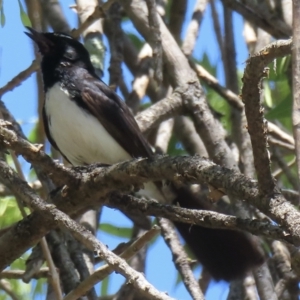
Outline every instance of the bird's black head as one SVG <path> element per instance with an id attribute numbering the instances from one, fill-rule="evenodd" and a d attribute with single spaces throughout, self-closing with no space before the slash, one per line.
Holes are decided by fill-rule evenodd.
<path id="1" fill-rule="evenodd" d="M 39 32 L 29 27 L 26 28 L 31 32 L 25 32 L 38 46 L 39 50 L 43 57 L 41 66 L 44 77 L 46 73 L 50 74 L 52 72 L 53 74 L 66 68 L 74 67 L 86 69 L 88 71 L 93 74 L 95 73 L 94 69 L 90 60 L 89 54 L 85 47 L 79 42 L 77 40 L 66 34 L 60 33 L 45 33 Z"/>

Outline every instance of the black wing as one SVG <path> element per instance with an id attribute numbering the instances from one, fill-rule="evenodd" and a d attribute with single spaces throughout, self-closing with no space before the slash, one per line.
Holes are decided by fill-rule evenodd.
<path id="1" fill-rule="evenodd" d="M 142 134 L 134 117 L 127 105 L 119 98 L 119 96 L 104 83 L 100 80 L 86 74 L 85 79 L 78 85 L 76 87 L 81 86 L 80 92 L 81 93 L 74 97 L 76 102 L 90 113 L 94 115 L 104 127 L 127 152 L 133 157 L 150 157 L 154 155 L 148 143 Z"/>

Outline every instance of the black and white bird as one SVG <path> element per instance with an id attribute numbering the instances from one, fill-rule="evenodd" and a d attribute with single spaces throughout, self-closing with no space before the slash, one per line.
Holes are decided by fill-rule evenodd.
<path id="1" fill-rule="evenodd" d="M 38 32 L 28 27 L 29 32 L 25 32 L 37 45 L 42 55 L 41 69 L 44 83 L 45 99 L 43 110 L 43 118 L 45 130 L 50 143 L 74 166 L 85 165 L 93 163 L 101 163 L 112 164 L 133 158 L 142 157 L 153 157 L 153 152 L 143 136 L 130 110 L 114 91 L 98 78 L 92 65 L 88 52 L 82 44 L 68 35 L 59 33 L 44 33 Z M 247 236 L 241 232 L 226 230 L 217 230 L 177 223 L 177 227 L 199 260 L 211 273 L 215 278 L 229 280 L 241 276 L 250 268 L 261 263 L 263 259 L 262 254 Z M 202 208 L 192 196 L 182 190 L 178 191 L 179 198 L 174 200 L 183 207 L 194 208 Z M 141 194 L 164 202 L 164 196 L 154 183 L 147 183 Z"/>
<path id="2" fill-rule="evenodd" d="M 142 134 L 130 110 L 114 91 L 98 78 L 90 60 L 88 52 L 82 44 L 68 35 L 57 33 L 41 33 L 29 28 L 30 33 L 25 33 L 36 42 L 43 56 L 41 67 L 44 82 L 45 100 L 43 111 L 43 119 L 46 134 L 50 142 L 72 165 L 77 166 L 100 162 L 106 164 L 112 164 L 127 160 L 133 157 L 151 157 L 153 152 Z M 153 183 L 146 183 L 140 194 L 162 201 L 164 200 L 162 193 Z"/>

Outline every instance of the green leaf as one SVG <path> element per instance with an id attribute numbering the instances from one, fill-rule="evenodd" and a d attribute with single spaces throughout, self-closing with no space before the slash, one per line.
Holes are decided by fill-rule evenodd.
<path id="1" fill-rule="evenodd" d="M 43 278 L 38 280 L 37 279 L 36 283 L 33 293 L 34 296 L 37 296 L 38 294 L 42 294 L 46 284 L 47 284 L 47 279 Z"/>
<path id="2" fill-rule="evenodd" d="M 211 74 L 216 77 L 217 70 L 217 66 L 212 64 L 207 53 L 205 52 L 204 51 L 202 59 L 199 61 L 196 60 L 196 62 L 202 66 L 204 68 Z"/>
<path id="3" fill-rule="evenodd" d="M 35 143 L 37 142 L 38 130 L 38 126 L 39 128 L 38 122 L 37 122 L 29 134 L 28 139 L 31 143 Z"/>
<path id="4" fill-rule="evenodd" d="M 2 1 L 0 0 L 0 21 L 1 27 L 4 27 L 6 19 L 5 18 L 4 10 Z"/>
<path id="5" fill-rule="evenodd" d="M 179 272 L 177 272 L 177 276 L 175 284 L 175 286 L 176 288 L 179 284 L 180 283 L 182 282 L 182 278 Z"/>
<path id="6" fill-rule="evenodd" d="M 127 238 L 131 238 L 132 234 L 132 228 L 126 227 L 117 227 L 111 224 L 106 223 L 102 223 L 101 225 L 100 223 L 99 229 L 102 231 L 118 237 Z"/>
<path id="7" fill-rule="evenodd" d="M 185 155 L 187 154 L 185 150 L 183 149 L 182 145 L 175 136 L 176 135 L 172 135 L 172 136 L 169 143 L 167 153 L 171 156 L 176 156 Z"/>
<path id="8" fill-rule="evenodd" d="M 273 104 L 278 104 L 282 101 L 281 100 L 286 98 L 289 97 L 292 99 L 292 95 L 290 86 L 287 78 L 283 79 L 285 80 L 278 80 L 278 81 L 273 84 L 275 84 L 275 88 L 272 92 L 272 98 L 276 101 L 272 101 L 275 103 Z"/>
<path id="9" fill-rule="evenodd" d="M 10 225 L 18 221 L 22 218 L 21 214 L 14 197 L 6 197 L 1 199 L 0 204 L 0 213 L 1 211 L 0 218 L 0 228 L 2 228 Z"/>
<path id="10" fill-rule="evenodd" d="M 109 281 L 109 276 L 108 276 L 102 281 L 101 288 L 101 296 L 104 296 L 108 295 Z"/>
<path id="11" fill-rule="evenodd" d="M 140 110 L 142 111 L 148 108 L 153 104 L 149 101 L 150 102 L 142 102 L 140 105 Z"/>
<path id="12" fill-rule="evenodd" d="M 264 93 L 265 91 L 264 95 L 265 101 L 268 107 L 272 107 L 273 106 L 272 95 L 271 90 L 269 84 L 265 83 L 264 84 Z"/>
<path id="13" fill-rule="evenodd" d="M 5 198 L 1 198 L 0 205 L 0 216 L 1 218 L 4 214 L 7 208 L 9 202 L 11 198 L 7 197 Z"/>
<path id="14" fill-rule="evenodd" d="M 213 108 L 214 112 L 214 115 L 221 120 L 222 124 L 227 132 L 231 132 L 231 116 L 230 112 L 231 110 L 229 105 L 228 102 L 223 99 L 219 94 L 215 92 L 212 88 L 208 87 L 207 90 L 207 97 L 209 105 Z"/>
<path id="15" fill-rule="evenodd" d="M 276 106 L 272 109 L 266 114 L 266 118 L 270 119 L 271 120 L 275 119 L 290 118 L 292 111 L 292 101 L 291 97 L 287 97 Z"/>
<path id="16" fill-rule="evenodd" d="M 144 41 L 143 41 L 136 36 L 136 35 L 131 33 L 127 33 L 127 35 L 130 39 L 137 49 L 139 52 L 144 44 Z"/>
<path id="17" fill-rule="evenodd" d="M 25 26 L 29 26 L 29 27 L 33 26 L 31 24 L 31 22 L 27 14 L 24 9 L 20 0 L 18 0 L 20 12 L 20 16 L 22 23 Z"/>

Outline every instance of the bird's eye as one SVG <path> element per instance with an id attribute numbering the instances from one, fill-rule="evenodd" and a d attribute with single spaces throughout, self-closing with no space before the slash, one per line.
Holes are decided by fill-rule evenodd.
<path id="1" fill-rule="evenodd" d="M 75 50 L 73 48 L 69 47 L 68 47 L 65 52 L 64 55 L 64 57 L 68 59 L 68 60 L 72 60 L 73 61 L 77 59 L 77 54 Z"/>

